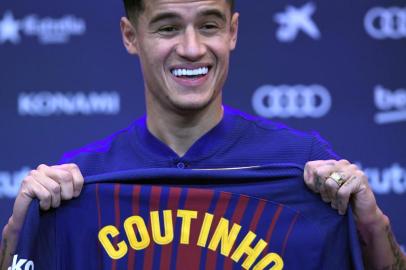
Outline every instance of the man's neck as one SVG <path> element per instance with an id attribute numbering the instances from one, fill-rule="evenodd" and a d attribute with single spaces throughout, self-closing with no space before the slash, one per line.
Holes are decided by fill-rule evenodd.
<path id="1" fill-rule="evenodd" d="M 178 113 L 164 111 L 159 108 L 147 108 L 147 126 L 149 131 L 174 151 L 178 156 L 182 157 L 188 150 L 199 138 L 210 130 L 220 122 L 223 116 L 223 108 L 220 100 L 219 104 L 211 104 L 203 110 Z"/>

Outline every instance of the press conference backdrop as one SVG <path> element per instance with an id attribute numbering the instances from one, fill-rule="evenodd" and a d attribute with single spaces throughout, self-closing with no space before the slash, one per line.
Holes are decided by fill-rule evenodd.
<path id="1" fill-rule="evenodd" d="M 336 152 L 361 166 L 367 175 L 381 207 L 390 216 L 394 230 L 400 243 L 406 244 L 406 76 L 406 0 L 377 0 L 361 1 L 347 0 L 311 1 L 305 0 L 263 1 L 238 1 L 237 9 L 241 12 L 238 47 L 233 53 L 229 79 L 224 90 L 225 103 L 251 113 L 279 121 L 302 130 L 317 130 L 331 143 Z M 128 55 L 122 45 L 118 22 L 123 13 L 122 1 L 55 1 L 1 0 L 0 9 L 0 227 L 6 223 L 21 181 L 28 171 L 41 163 L 54 164 L 64 151 L 80 147 L 126 126 L 145 112 L 142 78 L 138 60 Z"/>

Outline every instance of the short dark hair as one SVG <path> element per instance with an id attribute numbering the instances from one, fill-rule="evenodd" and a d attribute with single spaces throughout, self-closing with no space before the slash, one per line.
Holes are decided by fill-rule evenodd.
<path id="1" fill-rule="evenodd" d="M 144 0 L 123 0 L 125 9 L 126 16 L 130 19 L 136 21 L 136 18 L 143 12 L 145 7 L 144 4 Z M 232 14 L 234 11 L 234 0 L 225 0 L 230 4 Z"/>

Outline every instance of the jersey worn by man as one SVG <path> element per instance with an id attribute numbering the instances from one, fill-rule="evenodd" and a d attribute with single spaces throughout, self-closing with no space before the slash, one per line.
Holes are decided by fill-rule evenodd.
<path id="1" fill-rule="evenodd" d="M 184 156 L 180 157 L 148 132 L 144 118 L 136 122 L 129 128 L 114 135 L 105 140 L 66 155 L 63 160 L 77 163 L 85 177 L 85 185 L 79 198 L 64 203 L 56 210 L 40 213 L 37 203 L 32 204 L 18 246 L 11 269 L 66 269 L 299 269 L 362 269 L 362 263 L 352 215 L 341 216 L 315 194 L 308 190 L 303 183 L 303 166 L 308 160 L 336 158 L 334 154 L 317 136 L 298 132 L 277 124 L 248 116 L 236 111 L 226 108 L 223 120 L 214 128 L 197 141 Z"/>

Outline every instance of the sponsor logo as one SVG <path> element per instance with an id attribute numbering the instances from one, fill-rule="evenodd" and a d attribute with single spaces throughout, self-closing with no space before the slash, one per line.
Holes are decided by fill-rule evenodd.
<path id="1" fill-rule="evenodd" d="M 310 2 L 299 8 L 289 5 L 284 12 L 277 13 L 274 17 L 275 22 L 280 25 L 276 33 L 276 38 L 281 42 L 291 42 L 295 40 L 300 31 L 306 34 L 310 37 L 316 40 L 321 38 L 321 34 L 316 24 L 312 19 L 312 16 L 316 10 L 315 4 Z"/>
<path id="2" fill-rule="evenodd" d="M 400 39 L 406 37 L 406 8 L 394 7 L 385 8 L 381 7 L 374 7 L 368 11 L 364 19 L 364 26 L 367 32 L 372 38 L 377 39 Z"/>
<path id="3" fill-rule="evenodd" d="M 368 176 L 370 185 L 373 190 L 376 194 L 380 194 L 382 195 L 394 193 L 395 194 L 406 194 L 406 168 L 402 167 L 397 162 L 389 167 L 381 169 L 375 167 L 363 168 L 364 173 Z"/>
<path id="4" fill-rule="evenodd" d="M 380 124 L 393 123 L 397 122 L 406 121 L 406 89 L 400 89 L 393 91 L 386 89 L 383 86 L 377 85 L 374 90 L 374 99 L 376 107 L 381 111 L 375 114 L 375 123 Z"/>
<path id="5" fill-rule="evenodd" d="M 120 96 L 118 92 L 92 92 L 88 93 L 82 92 L 68 93 L 54 92 L 50 92 L 42 91 L 44 92 L 21 93 L 18 97 L 18 113 L 22 116 L 41 116 L 64 115 L 94 115 L 98 114 L 107 115 L 114 115 L 120 113 Z"/>
<path id="6" fill-rule="evenodd" d="M 31 169 L 28 167 L 23 167 L 21 170 L 13 172 L 4 171 L 0 171 L 0 199 L 3 198 L 7 198 L 11 199 L 16 197 L 18 193 L 21 183 L 24 178 L 29 172 Z"/>
<path id="7" fill-rule="evenodd" d="M 302 118 L 307 117 L 320 118 L 327 114 L 331 107 L 331 97 L 329 91 L 324 87 L 320 85 L 311 85 L 307 86 L 301 85 L 290 86 L 286 85 L 277 86 L 265 85 L 257 89 L 254 93 L 252 100 L 252 105 L 256 113 L 261 116 L 270 118 L 273 117 L 287 118 L 291 117 Z"/>
<path id="8" fill-rule="evenodd" d="M 41 44 L 61 44 L 69 42 L 70 37 L 74 35 L 83 35 L 86 30 L 86 24 L 84 20 L 71 15 L 66 15 L 60 18 L 53 18 L 49 17 L 41 18 L 34 14 L 28 15 L 21 19 L 16 19 L 11 11 L 6 11 L 0 21 L 0 44 L 8 42 L 14 44 L 19 44 L 21 41 L 21 35 L 30 36 L 35 36 Z"/>
<path id="9" fill-rule="evenodd" d="M 8 270 L 34 270 L 34 265 L 33 261 L 30 261 L 26 259 L 18 259 L 18 255 L 17 254 L 13 256 L 12 266 L 8 267 Z"/>

